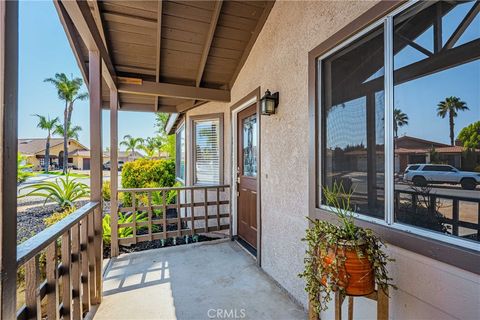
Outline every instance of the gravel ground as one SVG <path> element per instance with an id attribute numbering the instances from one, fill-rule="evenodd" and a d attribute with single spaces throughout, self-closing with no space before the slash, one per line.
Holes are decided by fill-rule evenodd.
<path id="1" fill-rule="evenodd" d="M 60 207 L 56 204 L 49 204 L 43 205 L 44 200 L 40 198 L 35 199 L 30 197 L 29 199 L 25 198 L 27 201 L 19 202 L 19 206 L 17 212 L 17 243 L 21 243 L 29 238 L 45 229 L 44 219 L 50 216 L 55 212 L 60 210 Z M 75 202 L 76 207 L 79 208 L 87 203 L 89 200 L 83 200 Z M 104 212 L 110 212 L 110 202 L 104 201 Z"/>

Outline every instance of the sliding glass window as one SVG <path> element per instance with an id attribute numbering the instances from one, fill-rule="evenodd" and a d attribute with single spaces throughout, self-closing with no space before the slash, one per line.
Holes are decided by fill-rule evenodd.
<path id="1" fill-rule="evenodd" d="M 341 184 L 346 191 L 352 192 L 352 210 L 359 214 L 359 218 L 371 220 L 440 240 L 472 248 L 480 239 L 480 2 L 423 1 L 413 4 L 408 3 L 318 60 L 319 125 L 319 162 L 320 172 L 318 192 L 323 208 L 328 209 L 328 205 L 322 197 L 322 188 L 330 188 L 335 184 Z"/>

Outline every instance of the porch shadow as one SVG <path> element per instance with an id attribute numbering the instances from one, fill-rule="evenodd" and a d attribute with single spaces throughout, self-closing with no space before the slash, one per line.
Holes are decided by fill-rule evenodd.
<path id="1" fill-rule="evenodd" d="M 305 319 L 306 315 L 302 307 L 297 305 L 257 267 L 255 261 L 235 243 L 227 240 L 151 250 L 123 255 L 111 261 L 104 278 L 104 299 L 93 319 L 200 319 L 223 318 L 264 319 Z"/>

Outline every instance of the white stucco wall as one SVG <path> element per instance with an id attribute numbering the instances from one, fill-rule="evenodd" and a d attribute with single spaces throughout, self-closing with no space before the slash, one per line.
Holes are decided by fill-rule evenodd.
<path id="1" fill-rule="evenodd" d="M 262 268 L 287 290 L 291 295 L 306 307 L 307 301 L 303 281 L 296 276 L 303 269 L 304 245 L 300 240 L 307 226 L 308 204 L 308 100 L 307 82 L 308 52 L 376 3 L 369 1 L 337 1 L 295 2 L 277 1 L 232 90 L 232 103 L 210 103 L 188 112 L 187 116 L 198 114 L 225 112 L 225 181 L 230 184 L 230 154 L 231 150 L 230 107 L 260 85 L 262 93 L 267 89 L 280 92 L 280 103 L 275 116 L 261 118 L 261 133 L 262 235 Z M 397 261 L 391 267 L 391 273 L 400 289 L 392 293 L 390 304 L 390 318 L 395 319 L 480 319 L 480 283 L 479 276 L 393 246 L 388 249 Z M 356 304 L 355 319 L 371 319 L 375 313 L 375 305 L 359 298 Z M 329 320 L 333 317 L 331 313 L 325 313 L 324 318 Z"/>

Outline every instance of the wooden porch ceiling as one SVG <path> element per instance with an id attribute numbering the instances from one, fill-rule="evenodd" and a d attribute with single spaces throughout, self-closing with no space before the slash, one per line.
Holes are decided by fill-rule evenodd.
<path id="1" fill-rule="evenodd" d="M 98 1 L 94 0 L 82 1 L 54 0 L 57 11 L 84 78 L 88 83 L 88 50 L 98 51 L 102 58 L 103 73 L 102 101 L 104 108 L 109 109 L 109 88 L 116 88 L 119 93 L 119 106 L 121 110 L 156 112 L 183 112 L 208 101 L 230 101 L 230 89 L 247 58 L 273 6 L 274 1 L 111 1 Z"/>

